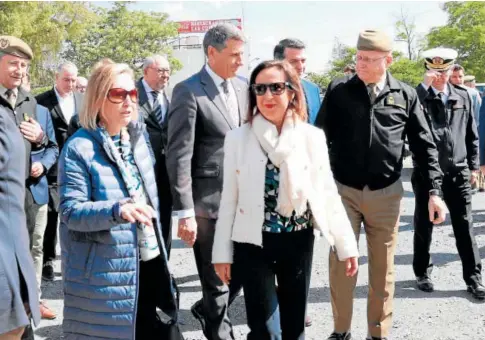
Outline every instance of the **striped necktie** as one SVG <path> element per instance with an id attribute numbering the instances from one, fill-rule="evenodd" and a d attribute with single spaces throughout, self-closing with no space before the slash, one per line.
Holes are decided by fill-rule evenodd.
<path id="1" fill-rule="evenodd" d="M 162 126 L 164 121 L 163 108 L 160 102 L 159 98 L 160 92 L 156 91 L 152 91 L 152 95 L 154 100 L 153 103 L 153 111 L 155 115 L 160 126 Z"/>

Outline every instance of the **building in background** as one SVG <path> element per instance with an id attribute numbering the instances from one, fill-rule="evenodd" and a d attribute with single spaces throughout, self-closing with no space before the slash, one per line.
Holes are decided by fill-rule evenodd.
<path id="1" fill-rule="evenodd" d="M 235 19 L 201 20 L 187 21 L 178 22 L 179 26 L 179 37 L 172 42 L 171 46 L 173 50 L 173 56 L 181 62 L 183 66 L 181 70 L 175 72 L 171 75 L 170 84 L 172 87 L 181 81 L 186 79 L 195 73 L 199 72 L 206 60 L 202 44 L 204 35 L 208 29 L 215 25 L 222 23 L 230 23 L 236 26 L 242 30 L 242 21 L 239 17 Z M 239 70 L 238 74 L 244 77 L 249 77 L 250 67 L 254 67 L 254 64 L 249 65 L 248 61 L 250 57 L 248 44 L 245 45 L 244 66 Z"/>

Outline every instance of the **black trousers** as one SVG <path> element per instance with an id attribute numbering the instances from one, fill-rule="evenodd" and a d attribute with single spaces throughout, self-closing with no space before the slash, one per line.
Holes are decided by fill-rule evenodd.
<path id="1" fill-rule="evenodd" d="M 244 291 L 248 326 L 250 330 L 247 340 L 305 340 L 305 324 L 306 310 L 312 264 L 313 248 L 314 241 L 313 228 L 309 228 L 301 231 L 280 234 L 263 232 L 263 247 L 242 243 L 234 243 L 234 260 L 239 263 L 239 269 Z M 276 292 L 275 277 L 278 283 L 278 290 Z"/>
<path id="2" fill-rule="evenodd" d="M 234 339 L 232 326 L 227 313 L 229 304 L 232 302 L 241 288 L 240 278 L 236 259 L 232 267 L 231 280 L 229 287 L 224 284 L 219 278 L 215 272 L 212 262 L 212 250 L 214 238 L 216 220 L 196 217 L 197 225 L 197 239 L 193 247 L 197 269 L 201 283 L 203 295 L 203 312 L 205 320 L 206 328 L 203 332 L 208 340 L 229 340 Z"/>
<path id="3" fill-rule="evenodd" d="M 467 168 L 460 171 L 458 170 L 453 173 L 444 174 L 442 186 L 443 198 L 449 210 L 451 220 L 458 252 L 461 259 L 463 270 L 463 278 L 467 285 L 479 282 L 481 282 L 481 262 L 477 246 L 473 232 L 472 209 L 471 203 L 472 199 L 470 180 L 470 172 Z M 430 246 L 432 239 L 433 224 L 429 221 L 428 208 L 429 193 L 424 177 L 419 171 L 414 171 L 411 180 L 415 197 L 414 227 L 415 231 L 414 236 L 414 249 L 413 266 L 414 272 L 417 277 L 426 276 L 430 276 L 432 271 L 433 266 L 430 254 Z"/>
<path id="4" fill-rule="evenodd" d="M 161 276 L 162 260 L 160 256 L 159 256 L 149 261 L 140 261 L 139 288 L 136 322 L 136 340 L 154 339 L 158 339 L 162 340 L 162 335 L 159 324 L 156 308 L 161 305 L 163 297 L 161 293 L 167 287 L 162 287 L 164 284 Z"/>
<path id="5" fill-rule="evenodd" d="M 45 230 L 43 243 L 44 263 L 48 261 L 54 261 L 56 257 L 57 232 L 58 222 L 58 214 L 59 200 L 58 189 L 57 185 L 49 185 L 49 199 L 48 208 L 47 225 Z"/>
<path id="6" fill-rule="evenodd" d="M 27 187 L 25 191 L 25 196 L 24 207 L 26 218 L 26 224 L 28 232 L 29 238 L 29 249 L 32 250 L 33 232 L 34 232 L 36 216 L 39 209 L 39 206 L 35 202 L 31 192 Z"/>

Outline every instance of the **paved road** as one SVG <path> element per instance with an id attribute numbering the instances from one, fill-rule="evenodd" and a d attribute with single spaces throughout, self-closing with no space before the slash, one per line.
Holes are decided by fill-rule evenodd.
<path id="1" fill-rule="evenodd" d="M 398 340 L 464 340 L 468 339 L 479 340 L 485 339 L 485 304 L 476 302 L 465 291 L 465 285 L 461 277 L 461 265 L 455 247 L 455 242 L 449 220 L 434 230 L 432 250 L 435 267 L 433 274 L 436 291 L 430 294 L 416 290 L 411 264 L 412 260 L 412 244 L 413 232 L 412 217 L 414 206 L 414 200 L 409 179 L 409 169 L 405 169 L 404 183 L 405 193 L 402 206 L 402 213 L 396 259 L 396 298 L 394 304 L 394 324 L 391 338 Z M 329 297 L 328 276 L 328 248 L 324 241 L 315 244 L 314 262 L 309 302 L 309 314 L 313 319 L 313 326 L 307 329 L 307 339 L 316 340 L 324 340 L 332 330 L 332 317 Z M 175 240 L 171 264 L 182 293 L 181 309 L 180 313 L 185 337 L 189 340 L 204 339 L 197 322 L 190 313 L 190 306 L 201 297 L 201 292 L 192 251 L 184 246 L 180 240 Z M 355 296 L 353 330 L 354 339 L 364 340 L 366 335 L 366 301 L 368 276 L 367 251 L 364 236 L 359 245 L 361 250 L 360 271 Z M 56 321 L 42 321 L 36 332 L 38 339 L 62 339 L 60 325 L 62 321 L 62 293 L 59 261 L 57 261 L 56 281 L 43 286 L 44 298 L 60 315 Z M 480 193 L 473 196 L 474 226 L 483 266 L 485 264 L 485 193 Z M 244 339 L 248 329 L 245 323 L 245 311 L 242 295 L 235 302 L 230 311 L 237 339 Z"/>

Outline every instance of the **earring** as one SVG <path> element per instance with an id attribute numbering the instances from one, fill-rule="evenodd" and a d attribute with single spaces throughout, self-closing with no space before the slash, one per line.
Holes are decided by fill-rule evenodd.
<path id="1" fill-rule="evenodd" d="M 253 116 L 257 114 L 258 112 L 257 106 L 256 105 L 253 109 Z"/>

